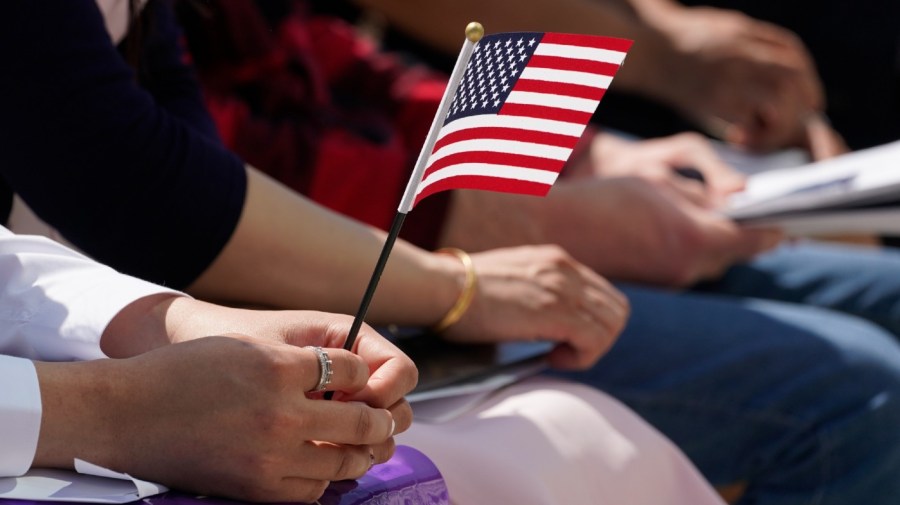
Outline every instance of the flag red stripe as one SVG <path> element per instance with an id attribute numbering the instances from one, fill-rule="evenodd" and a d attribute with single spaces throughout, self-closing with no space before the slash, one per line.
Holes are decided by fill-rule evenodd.
<path id="1" fill-rule="evenodd" d="M 627 52 L 632 45 L 633 41 L 629 40 L 610 37 L 588 36 L 575 34 L 557 33 L 545 33 L 540 43 L 546 43 L 577 46 L 611 50 L 616 51 Z"/>
<path id="2" fill-rule="evenodd" d="M 457 176 L 441 180 L 428 186 L 416 197 L 414 205 L 427 196 L 446 190 L 463 189 L 473 189 L 540 196 L 545 196 L 549 191 L 552 185 L 521 180 L 482 176 Z"/>
<path id="3" fill-rule="evenodd" d="M 529 69 L 533 67 L 559 70 L 574 71 L 597 74 L 608 76 L 614 76 L 620 65 L 612 63 L 555 56 L 533 55 L 529 61 L 528 65 Z"/>
<path id="4" fill-rule="evenodd" d="M 562 83 L 528 79 L 520 79 L 513 88 L 513 91 L 523 91 L 558 95 L 595 100 L 600 101 L 605 93 L 605 89 L 582 85 Z"/>
<path id="5" fill-rule="evenodd" d="M 482 151 L 472 151 L 453 154 L 443 157 L 427 167 L 423 174 L 423 179 L 441 169 L 458 164 L 471 163 L 476 163 L 492 165 L 502 165 L 555 172 L 559 172 L 562 168 L 564 161 L 525 155 L 498 152 Z"/>
<path id="6" fill-rule="evenodd" d="M 590 120 L 592 113 L 571 110 L 538 105 L 510 103 L 506 102 L 497 114 L 516 116 L 532 117 L 536 118 L 547 119 L 572 123 L 585 124 Z"/>
<path id="7" fill-rule="evenodd" d="M 538 144 L 542 144 L 573 149 L 579 139 L 576 137 L 546 132 L 513 128 L 491 127 L 475 127 L 462 130 L 446 135 L 437 142 L 432 152 L 436 152 L 441 148 L 452 143 L 469 140 L 484 139 L 510 140 Z"/>

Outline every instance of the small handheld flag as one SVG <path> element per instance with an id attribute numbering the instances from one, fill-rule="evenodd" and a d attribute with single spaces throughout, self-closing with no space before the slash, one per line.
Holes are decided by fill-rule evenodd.
<path id="1" fill-rule="evenodd" d="M 477 189 L 545 196 L 552 186 L 631 46 L 633 41 L 606 37 L 552 33 L 508 33 L 485 36 L 480 23 L 470 23 L 466 29 L 466 39 L 403 197 L 344 347 L 351 350 L 406 214 L 422 199 L 437 192 L 454 189 Z"/>
<path id="2" fill-rule="evenodd" d="M 415 193 L 411 203 L 405 200 L 398 211 L 407 212 L 426 196 L 449 189 L 478 189 L 545 196 L 571 153 L 631 46 L 631 41 L 605 37 L 549 33 L 506 33 L 486 36 L 475 47 L 461 82 L 458 86 L 428 155 L 421 175 L 414 173 Z"/>

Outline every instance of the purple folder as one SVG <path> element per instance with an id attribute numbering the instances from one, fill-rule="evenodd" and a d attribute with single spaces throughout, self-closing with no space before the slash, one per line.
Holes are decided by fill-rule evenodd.
<path id="1" fill-rule="evenodd" d="M 359 480 L 334 482 L 327 489 L 324 495 L 317 503 L 323 505 L 449 505 L 448 493 L 444 480 L 435 465 L 422 453 L 410 447 L 398 446 L 392 460 L 374 467 Z M 171 491 L 143 499 L 141 505 L 235 505 L 243 502 L 211 497 L 199 498 L 193 495 Z M 33 505 L 64 504 L 67 502 L 49 502 L 22 500 L 0 499 L 0 505 Z"/>

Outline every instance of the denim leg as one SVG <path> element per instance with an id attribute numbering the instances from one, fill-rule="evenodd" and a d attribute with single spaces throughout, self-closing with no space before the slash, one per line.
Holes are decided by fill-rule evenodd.
<path id="1" fill-rule="evenodd" d="M 632 302 L 632 318 L 610 353 L 588 372 L 555 374 L 595 386 L 618 397 L 673 440 L 715 486 L 744 481 L 748 486 L 741 504 L 894 504 L 900 492 L 900 380 L 900 346 L 882 329 L 856 318 L 821 309 L 774 302 L 710 296 L 696 293 L 676 294 L 628 286 L 621 287 Z"/>
<path id="2" fill-rule="evenodd" d="M 892 248 L 878 249 L 846 245 L 806 242 L 786 245 L 762 256 L 750 263 L 732 268 L 718 281 L 703 284 L 697 287 L 698 291 L 800 303 L 842 311 L 874 322 L 900 336 L 900 251 Z"/>

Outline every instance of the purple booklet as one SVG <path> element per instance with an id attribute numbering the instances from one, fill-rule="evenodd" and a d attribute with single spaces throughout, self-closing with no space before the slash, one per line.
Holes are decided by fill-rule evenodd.
<path id="1" fill-rule="evenodd" d="M 419 451 L 407 446 L 398 446 L 392 460 L 374 467 L 359 480 L 333 482 L 317 503 L 321 505 L 415 505 L 421 504 L 438 505 L 449 505 L 448 491 L 440 473 L 432 461 Z M 237 505 L 243 502 L 213 497 L 201 497 L 174 491 L 170 491 L 165 493 L 151 496 L 135 502 L 142 505 Z M 76 503 L 75 501 L 67 502 L 57 496 L 54 502 L 12 499 L 0 499 L 0 505 L 38 505 Z"/>

